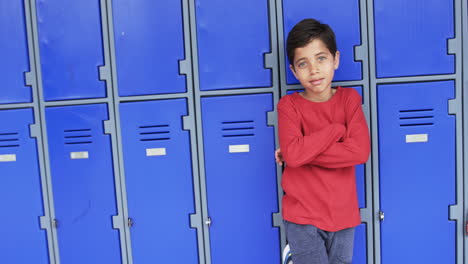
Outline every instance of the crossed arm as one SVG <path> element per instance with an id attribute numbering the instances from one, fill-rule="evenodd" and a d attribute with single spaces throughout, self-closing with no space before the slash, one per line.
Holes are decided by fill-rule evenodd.
<path id="1" fill-rule="evenodd" d="M 275 153 L 276 161 L 281 164 L 283 160 L 291 167 L 298 167 L 306 165 L 313 165 L 328 168 L 339 168 L 352 166 L 366 162 L 369 156 L 370 150 L 370 143 L 368 127 L 364 116 L 359 98 L 350 101 L 349 105 L 346 110 L 346 127 L 341 124 L 331 124 L 320 130 L 304 136 L 300 127 L 300 118 L 298 114 L 293 111 L 289 111 L 284 109 L 288 105 L 278 105 L 278 116 L 279 126 L 280 148 Z"/>

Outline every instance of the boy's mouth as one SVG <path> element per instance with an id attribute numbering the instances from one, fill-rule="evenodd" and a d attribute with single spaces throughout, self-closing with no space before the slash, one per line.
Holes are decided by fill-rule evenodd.
<path id="1" fill-rule="evenodd" d="M 309 81 L 310 84 L 315 85 L 313 86 L 320 85 L 322 83 L 323 79 L 322 77 L 321 79 L 317 79 Z"/>

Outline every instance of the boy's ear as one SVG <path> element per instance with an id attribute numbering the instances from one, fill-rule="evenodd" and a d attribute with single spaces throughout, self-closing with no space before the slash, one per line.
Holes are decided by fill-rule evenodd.
<path id="1" fill-rule="evenodd" d="M 297 78 L 294 67 L 291 63 L 289 66 L 291 71 L 292 71 L 293 75 Z"/>
<path id="2" fill-rule="evenodd" d="M 340 52 L 338 51 L 336 51 L 334 61 L 334 68 L 335 70 L 338 69 L 340 62 Z"/>

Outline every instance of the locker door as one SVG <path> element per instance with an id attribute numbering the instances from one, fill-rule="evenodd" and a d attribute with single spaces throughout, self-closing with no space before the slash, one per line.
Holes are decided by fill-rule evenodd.
<path id="1" fill-rule="evenodd" d="M 258 94 L 254 95 L 244 95 L 202 98 L 203 133 L 205 157 L 206 185 L 208 212 L 212 222 L 210 229 L 211 251 L 211 263 L 235 264 L 242 263 L 277 263 L 280 258 L 279 229 L 272 227 L 272 214 L 278 212 L 276 173 L 274 158 L 274 128 L 267 126 L 267 113 L 273 109 L 272 103 L 273 99 L 271 94 Z"/>
<path id="2" fill-rule="evenodd" d="M 37 155 L 36 140 L 30 137 L 29 130 L 29 125 L 34 123 L 32 109 L 20 109 L 16 110 L 0 110 L 0 117 L 0 137 L 0 200 L 2 204 L 0 212 L 0 221 L 1 225 L 0 236 L 0 259 L 2 263 L 49 263 L 48 254 L 46 232 L 40 229 L 40 216 L 44 216 L 39 168 Z"/>
<path id="3" fill-rule="evenodd" d="M 334 81 L 361 80 L 362 78 L 361 62 L 355 61 L 354 54 L 354 46 L 361 45 L 361 34 L 359 0 L 336 0 L 320 1 L 298 0 L 283 1 L 283 14 L 284 44 L 284 55 L 286 58 L 287 84 L 297 84 L 298 82 L 290 70 L 286 52 L 286 40 L 289 32 L 296 23 L 306 18 L 313 18 L 330 25 L 336 34 L 337 47 L 341 54 L 340 65 L 335 74 Z"/>
<path id="4" fill-rule="evenodd" d="M 0 1 L 0 8 L 0 72 L 2 77 L 0 79 L 0 104 L 9 103 L 17 103 L 32 102 L 31 89 L 25 86 L 24 73 L 30 71 L 29 62 L 26 27 L 24 11 L 24 5 L 23 1 Z"/>
<path id="5" fill-rule="evenodd" d="M 108 120 L 108 114 L 106 104 L 90 105 L 55 107 L 46 108 L 47 131 L 48 135 L 51 173 L 55 213 L 58 222 L 57 233 L 61 263 L 120 263 L 121 261 L 118 230 L 113 230 L 112 216 L 117 215 L 117 211 L 110 137 L 103 132 L 103 120 Z"/>
<path id="6" fill-rule="evenodd" d="M 134 224 L 130 229 L 132 242 L 132 251 L 134 263 L 162 263 L 198 263 L 197 241 L 196 230 L 190 228 L 190 214 L 195 214 L 191 157 L 191 151 L 188 131 L 184 131 L 182 127 L 182 116 L 187 115 L 187 105 L 186 99 L 174 99 L 157 101 L 124 103 L 120 104 L 121 116 L 122 138 L 124 155 L 128 210 Z"/>
<path id="7" fill-rule="evenodd" d="M 262 0 L 246 0 L 228 1 L 206 0 L 196 0 L 196 24 L 198 49 L 200 90 L 208 90 L 255 87 L 272 87 L 271 70 L 264 68 L 264 54 L 270 52 L 270 38 L 268 1 Z"/>
<path id="8" fill-rule="evenodd" d="M 456 177 L 455 158 L 455 117 L 448 115 L 448 100 L 454 97 L 454 82 L 449 81 L 421 83 L 378 85 L 378 94 L 380 185 L 380 209 L 386 215 L 381 224 L 381 241 L 382 263 L 455 263 L 456 244 L 455 235 L 456 228 L 455 222 L 449 220 L 449 206 L 455 204 L 455 181 Z"/>
<path id="9" fill-rule="evenodd" d="M 104 64 L 103 46 L 101 26 L 100 8 L 98 0 L 64 1 L 60 0 L 36 0 L 38 27 L 38 33 L 44 97 L 46 101 L 106 97 L 106 92 L 104 82 L 100 81 L 98 67 Z"/>
<path id="10" fill-rule="evenodd" d="M 448 55 L 447 39 L 454 38 L 454 0 L 434 0 L 430 1 L 422 0 L 374 0 L 376 65 L 377 78 L 392 77 L 454 73 L 454 55 Z"/>
<path id="11" fill-rule="evenodd" d="M 179 75 L 179 61 L 185 59 L 182 17 L 182 1 L 166 0 L 162 1 L 142 0 L 113 0 L 113 11 L 116 61 L 117 67 L 119 91 L 120 96 L 172 93 L 186 92 L 186 79 L 184 75 Z"/>

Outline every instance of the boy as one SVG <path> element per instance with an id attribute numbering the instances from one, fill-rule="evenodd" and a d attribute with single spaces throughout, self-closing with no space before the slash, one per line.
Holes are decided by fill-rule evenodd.
<path id="1" fill-rule="evenodd" d="M 278 102 L 278 113 L 280 149 L 276 154 L 277 161 L 282 164 L 283 160 L 287 163 L 283 173 L 282 184 L 284 192 L 282 212 L 288 241 L 290 246 L 294 264 L 351 263 L 353 251 L 354 227 L 361 223 L 356 192 L 355 165 L 365 163 L 370 153 L 369 131 L 361 106 L 361 98 L 353 88 L 331 87 L 334 74 L 339 65 L 340 54 L 336 47 L 335 35 L 329 26 L 313 19 L 304 19 L 294 26 L 287 37 L 287 53 L 291 71 L 304 87 L 304 91 L 285 96 Z"/>

